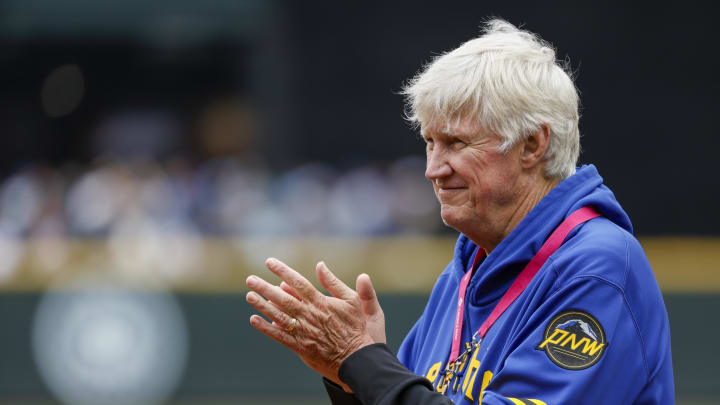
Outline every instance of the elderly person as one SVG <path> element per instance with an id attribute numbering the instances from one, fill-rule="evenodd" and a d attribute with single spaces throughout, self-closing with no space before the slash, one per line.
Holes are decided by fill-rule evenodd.
<path id="1" fill-rule="evenodd" d="M 385 345 L 384 317 L 368 275 L 359 275 L 355 291 L 338 280 L 322 262 L 317 265 L 317 278 L 332 296 L 318 292 L 307 279 L 276 259 L 269 259 L 266 266 L 284 281 L 277 287 L 255 276 L 248 277 L 248 302 L 273 322 L 254 314 L 249 321 L 256 329 L 296 352 L 310 367 L 324 376 L 329 395 L 334 404 L 672 404 L 674 399 L 668 319 L 660 291 L 639 242 L 633 237 L 630 220 L 592 165 L 576 168 L 579 150 L 578 95 L 570 76 L 556 61 L 552 45 L 499 19 L 486 24 L 483 35 L 434 60 L 405 87 L 411 121 L 418 124 L 426 145 L 427 163 L 426 174 L 440 203 L 443 222 L 461 232 L 454 250 L 454 257 L 438 279 L 422 316 L 408 333 L 396 358 Z"/>

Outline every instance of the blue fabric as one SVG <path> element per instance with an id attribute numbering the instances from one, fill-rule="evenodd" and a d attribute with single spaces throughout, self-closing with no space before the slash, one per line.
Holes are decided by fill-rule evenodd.
<path id="1" fill-rule="evenodd" d="M 494 324 L 481 344 L 476 359 L 481 363 L 476 374 L 466 366 L 462 377 L 450 383 L 448 395 L 456 404 L 479 403 L 483 377 L 491 377 L 482 395 L 482 403 L 487 405 L 524 403 L 549 404 L 674 404 L 674 394 L 668 317 L 659 288 L 640 244 L 633 236 L 630 220 L 593 166 L 580 167 L 575 174 L 555 187 L 490 254 L 480 265 L 469 284 L 465 302 L 465 315 L 462 333 L 464 343 L 469 341 L 512 282 L 562 220 L 582 206 L 591 205 L 604 215 L 575 228 L 560 248 L 549 259 L 522 294 Z M 453 259 L 438 279 L 423 314 L 406 337 L 397 357 L 409 370 L 433 380 L 437 388 L 443 372 L 433 379 L 433 366 L 444 369 L 450 352 L 459 284 L 477 248 L 466 236 L 460 235 L 455 247 Z M 587 313 L 601 324 L 605 334 L 606 347 L 596 363 L 584 369 L 568 369 L 557 364 L 538 346 L 545 341 L 548 325 L 557 315 L 572 310 Z"/>

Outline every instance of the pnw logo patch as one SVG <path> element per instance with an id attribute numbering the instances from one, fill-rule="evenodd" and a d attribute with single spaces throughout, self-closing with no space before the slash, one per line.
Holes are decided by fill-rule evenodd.
<path id="1" fill-rule="evenodd" d="M 582 311 L 570 310 L 561 313 L 553 318 L 549 323 L 544 333 L 543 340 L 535 349 L 544 351 L 552 362 L 561 367 L 572 370 L 579 370 L 587 368 L 599 361 L 608 345 L 601 324 L 591 315 Z"/>

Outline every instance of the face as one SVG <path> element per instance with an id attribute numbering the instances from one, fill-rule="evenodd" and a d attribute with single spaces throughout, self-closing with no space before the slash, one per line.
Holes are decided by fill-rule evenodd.
<path id="1" fill-rule="evenodd" d="M 521 168 L 518 147 L 511 148 L 508 152 L 504 153 L 499 150 L 502 140 L 498 135 L 487 131 L 475 120 L 463 119 L 453 130 L 448 130 L 443 122 L 432 122 L 421 129 L 426 143 L 427 164 L 425 176 L 433 183 L 433 188 L 441 206 L 441 215 L 444 222 L 475 240 L 492 239 L 497 232 L 505 232 L 501 228 L 506 220 L 513 215 L 512 211 L 521 195 Z"/>

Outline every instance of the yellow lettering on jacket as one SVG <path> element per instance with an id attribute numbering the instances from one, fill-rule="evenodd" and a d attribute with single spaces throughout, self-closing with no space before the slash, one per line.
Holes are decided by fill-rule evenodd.
<path id="1" fill-rule="evenodd" d="M 475 349 L 471 360 L 468 366 L 467 373 L 462 385 L 462 389 L 465 394 L 465 397 L 468 401 L 473 402 L 472 390 L 474 385 L 474 381 L 480 367 L 480 362 L 477 358 L 480 348 L 479 344 Z"/>
<path id="2" fill-rule="evenodd" d="M 583 354 L 587 354 L 589 350 L 589 352 L 590 356 L 594 356 L 605 344 L 606 343 L 602 343 L 598 345 L 598 341 L 591 341 L 588 339 L 582 351 Z M 587 338 L 582 338 L 581 342 L 586 339 Z"/>
<path id="3" fill-rule="evenodd" d="M 433 364 L 428 371 L 425 377 L 431 382 L 429 383 L 434 383 L 437 378 L 438 375 L 442 364 L 442 362 L 438 362 L 434 364 Z"/>
<path id="4" fill-rule="evenodd" d="M 489 384 L 493 376 L 492 372 L 488 370 L 484 372 L 481 386 L 481 390 L 478 399 L 478 404 L 481 404 L 482 402 L 485 390 Z"/>
<path id="5" fill-rule="evenodd" d="M 553 333 L 538 346 L 538 349 L 542 349 L 548 344 L 557 344 L 565 338 L 569 333 L 569 332 L 559 329 L 556 328 Z M 556 336 L 559 335 L 561 336 Z"/>

